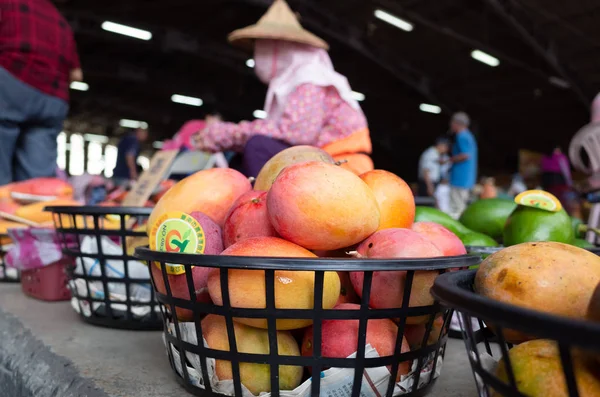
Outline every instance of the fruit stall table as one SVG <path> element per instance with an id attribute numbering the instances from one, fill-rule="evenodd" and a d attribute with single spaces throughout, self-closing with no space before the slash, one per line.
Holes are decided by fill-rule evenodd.
<path id="1" fill-rule="evenodd" d="M 180 397 L 191 396 L 177 383 L 168 364 L 160 332 L 136 332 L 96 327 L 82 322 L 67 302 L 49 303 L 34 300 L 23 295 L 19 284 L 0 284 L 0 389 L 6 397 L 49 397 L 53 396 L 70 397 Z M 442 373 L 430 396 L 459 397 L 476 397 L 476 389 L 462 341 L 450 339 Z"/>

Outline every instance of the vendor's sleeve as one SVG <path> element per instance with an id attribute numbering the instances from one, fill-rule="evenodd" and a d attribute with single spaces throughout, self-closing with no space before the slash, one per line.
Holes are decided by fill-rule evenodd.
<path id="1" fill-rule="evenodd" d="M 242 151 L 244 146 L 248 139 L 255 135 L 263 135 L 284 141 L 291 145 L 315 145 L 323 124 L 325 113 L 325 104 L 327 89 L 309 84 L 304 84 L 296 89 L 293 93 L 288 96 L 288 100 L 281 117 L 278 121 L 268 120 L 243 121 L 237 124 L 224 122 L 212 123 L 203 130 L 199 142 L 199 149 L 212 152 L 231 150 Z"/>

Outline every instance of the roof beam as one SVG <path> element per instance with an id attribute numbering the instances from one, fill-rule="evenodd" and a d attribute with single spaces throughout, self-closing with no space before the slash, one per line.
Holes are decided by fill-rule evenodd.
<path id="1" fill-rule="evenodd" d="M 563 79 L 569 83 L 573 92 L 588 111 L 592 98 L 578 81 L 567 69 L 559 59 L 550 41 L 546 39 L 545 44 L 517 19 L 514 14 L 510 11 L 506 1 L 498 0 L 485 0 L 490 7 L 494 10 L 496 14 L 506 22 L 522 39 L 527 44 Z"/>

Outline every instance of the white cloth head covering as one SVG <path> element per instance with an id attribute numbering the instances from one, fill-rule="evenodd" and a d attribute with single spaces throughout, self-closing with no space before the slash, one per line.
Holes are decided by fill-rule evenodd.
<path id="1" fill-rule="evenodd" d="M 335 71 L 329 56 L 325 50 L 308 45 L 277 40 L 257 40 L 255 46 L 255 72 L 261 81 L 269 85 L 264 108 L 268 119 L 278 120 L 283 113 L 288 97 L 298 86 L 308 83 L 323 87 L 332 86 L 337 90 L 341 98 L 357 111 L 363 113 L 358 103 L 353 97 L 347 78 Z"/>

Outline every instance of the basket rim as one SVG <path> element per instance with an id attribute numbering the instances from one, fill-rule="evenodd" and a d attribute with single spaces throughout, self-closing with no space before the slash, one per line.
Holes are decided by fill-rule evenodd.
<path id="1" fill-rule="evenodd" d="M 497 252 L 507 247 L 502 246 L 476 246 L 466 245 L 465 248 L 467 252 L 476 253 L 484 253 L 484 254 Z"/>
<path id="2" fill-rule="evenodd" d="M 146 207 L 114 207 L 92 206 L 46 206 L 43 210 L 57 214 L 82 215 L 131 215 L 135 216 L 140 215 L 149 216 L 153 209 Z"/>
<path id="3" fill-rule="evenodd" d="M 390 271 L 394 270 L 407 271 L 411 270 L 426 271 L 431 271 L 459 267 L 467 267 L 481 263 L 481 258 L 476 255 L 465 255 L 449 257 L 425 258 L 356 259 L 348 258 L 290 258 L 211 255 L 160 252 L 151 250 L 147 247 L 136 247 L 134 257 L 150 262 L 154 261 L 180 264 L 186 266 L 201 266 L 217 268 L 268 270 L 340 271 Z"/>
<path id="4" fill-rule="evenodd" d="M 458 311 L 506 328 L 513 329 L 542 338 L 551 339 L 593 349 L 600 350 L 600 344 L 598 340 L 600 333 L 600 323 L 565 317 L 521 307 L 482 296 L 471 290 L 477 270 L 469 270 L 442 274 L 437 277 L 431 290 L 432 296 L 442 304 Z"/>

